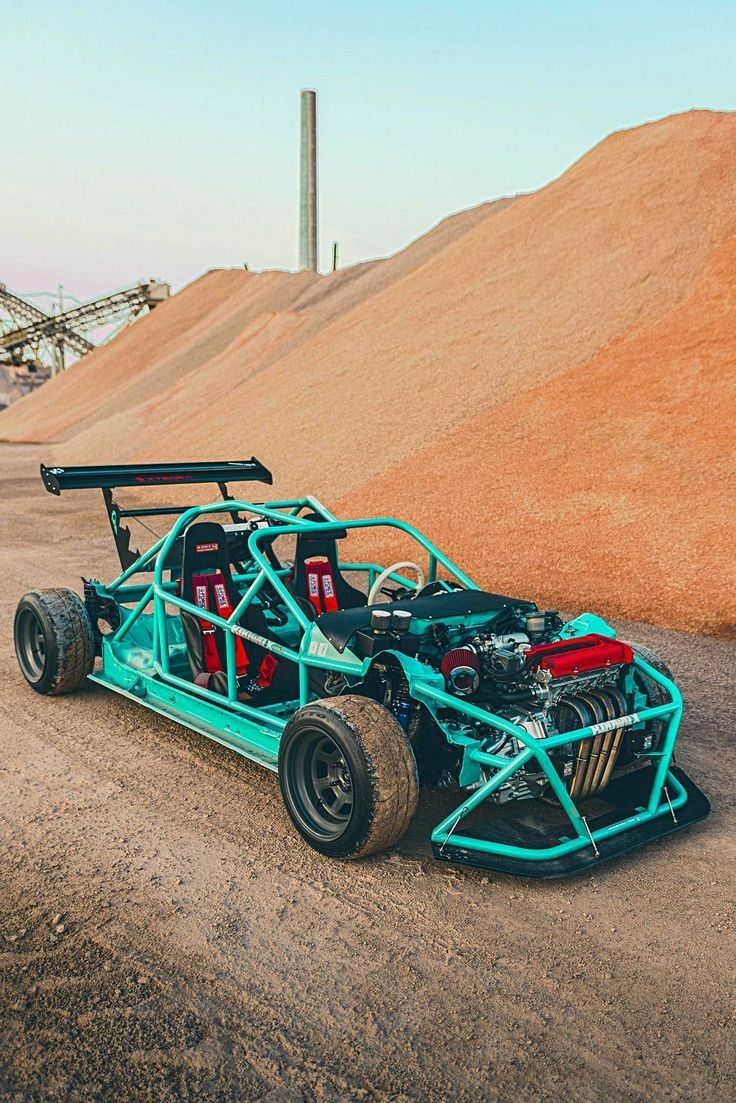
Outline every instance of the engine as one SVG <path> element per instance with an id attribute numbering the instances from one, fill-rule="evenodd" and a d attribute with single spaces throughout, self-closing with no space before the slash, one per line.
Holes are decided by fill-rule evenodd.
<path id="1" fill-rule="evenodd" d="M 599 634 L 565 637 L 561 619 L 555 611 L 539 611 L 528 602 L 525 607 L 505 608 L 478 628 L 447 618 L 411 632 L 412 617 L 405 611 L 374 610 L 372 646 L 379 652 L 390 638 L 391 646 L 414 656 L 441 673 L 448 695 L 513 722 L 539 741 L 594 725 L 597 730 L 591 738 L 550 748 L 551 762 L 574 800 L 583 800 L 605 790 L 615 772 L 642 766 L 659 745 L 664 728 L 663 721 L 638 722 L 620 726 L 616 721 L 663 700 L 659 686 L 633 666 L 633 646 Z M 371 672 L 376 681 L 365 689 L 392 710 L 412 740 L 423 783 L 445 788 L 483 783 L 461 780 L 464 746 L 471 741 L 489 753 L 511 759 L 523 748 L 520 741 L 477 718 L 449 708 L 440 709 L 434 719 L 411 695 L 400 665 L 384 664 L 379 657 Z M 546 796 L 550 781 L 533 759 L 525 770 L 516 772 L 493 798 L 502 801 Z"/>
<path id="2" fill-rule="evenodd" d="M 583 800 L 605 789 L 617 767 L 633 766 L 656 749 L 662 724 L 635 724 L 625 728 L 609 723 L 630 715 L 647 703 L 655 683 L 647 684 L 633 665 L 633 650 L 630 644 L 594 634 L 566 639 L 559 636 L 562 623 L 555 612 L 535 612 L 524 615 L 509 631 L 477 631 L 471 638 L 444 651 L 438 663 L 448 693 L 487 709 L 527 730 L 538 741 L 596 724 L 600 729 L 592 738 L 552 749 L 551 760 L 573 799 Z M 497 800 L 543 797 L 549 786 L 548 778 L 532 762 L 529 769 L 513 776 L 508 785 L 498 791 Z M 518 740 L 475 721 L 474 732 L 487 752 L 513 758 L 522 748 Z"/>

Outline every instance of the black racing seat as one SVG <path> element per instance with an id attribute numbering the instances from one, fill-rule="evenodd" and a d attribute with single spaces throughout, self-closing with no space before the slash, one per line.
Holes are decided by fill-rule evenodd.
<path id="1" fill-rule="evenodd" d="M 222 525 L 210 520 L 190 526 L 184 535 L 181 580 L 181 595 L 198 607 L 226 618 L 231 615 L 241 598 L 232 578 L 227 537 Z M 239 691 L 246 697 L 257 697 L 259 703 L 293 697 L 298 694 L 298 671 L 295 663 L 278 659 L 271 651 L 235 636 L 236 667 Z M 181 615 L 190 666 L 195 683 L 222 694 L 227 694 L 225 634 L 223 630 L 182 609 Z M 251 602 L 239 620 L 241 625 L 269 640 L 275 640 L 259 604 Z"/>
<path id="2" fill-rule="evenodd" d="M 293 572 L 293 586 L 294 594 L 301 607 L 314 619 L 320 615 L 367 605 L 367 595 L 349 583 L 340 570 L 337 551 L 337 540 L 345 538 L 348 532 L 344 529 L 333 533 L 303 531 L 297 534 Z M 306 514 L 305 519 L 318 522 L 324 519 L 315 514 Z"/>

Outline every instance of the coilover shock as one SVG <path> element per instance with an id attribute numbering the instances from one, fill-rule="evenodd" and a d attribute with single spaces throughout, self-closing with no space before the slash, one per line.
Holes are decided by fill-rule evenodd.
<path id="1" fill-rule="evenodd" d="M 411 697 L 408 684 L 402 669 L 401 670 L 396 672 L 392 695 L 392 710 L 402 728 L 408 732 L 415 703 Z"/>

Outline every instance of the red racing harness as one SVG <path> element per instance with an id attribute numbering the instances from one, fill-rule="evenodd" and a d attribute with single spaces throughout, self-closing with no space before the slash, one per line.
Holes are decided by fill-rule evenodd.
<path id="1" fill-rule="evenodd" d="M 308 598 L 318 616 L 322 614 L 339 610 L 339 604 L 336 593 L 335 582 L 331 566 L 327 558 L 315 557 L 305 561 L 305 566 Z"/>
<path id="2" fill-rule="evenodd" d="M 223 575 L 217 572 L 206 575 L 192 575 L 194 603 L 199 609 L 210 611 L 212 603 L 217 614 L 225 620 L 232 615 L 233 609 Z M 217 644 L 217 627 L 203 618 L 197 618 L 202 635 L 204 675 L 208 676 L 223 671 L 223 660 Z M 270 687 L 278 662 L 273 654 L 266 652 L 260 664 L 257 676 L 249 684 L 248 689 L 257 691 Z M 242 638 L 236 635 L 234 639 L 235 648 L 236 674 L 238 678 L 246 674 L 250 665 L 250 661 Z"/>
<path id="3" fill-rule="evenodd" d="M 212 599 L 215 610 L 220 617 L 227 619 L 233 611 L 222 574 L 215 573 L 208 575 L 196 575 L 192 577 L 195 603 L 199 609 L 210 611 Z M 199 624 L 203 640 L 203 654 L 204 672 L 211 673 L 222 671 L 223 662 L 217 645 L 215 625 L 200 617 Z M 249 661 L 242 638 L 235 636 L 236 672 L 238 676 L 245 674 L 249 665 Z"/>

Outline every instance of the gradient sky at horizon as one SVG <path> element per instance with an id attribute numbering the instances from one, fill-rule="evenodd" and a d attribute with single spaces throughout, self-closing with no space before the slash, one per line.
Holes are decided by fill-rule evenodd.
<path id="1" fill-rule="evenodd" d="M 71 295 L 90 297 L 153 275 L 182 286 L 210 267 L 248 263 L 250 268 L 297 267 L 299 90 L 313 86 L 319 93 L 320 269 L 328 270 L 332 240 L 339 240 L 341 265 L 393 252 L 456 210 L 505 194 L 535 189 L 554 178 L 611 131 L 693 107 L 736 108 L 732 61 L 736 55 L 735 1 L 606 3 L 462 0 L 452 4 L 398 0 L 251 3 L 160 0 L 156 3 L 0 1 L 3 53 L 0 76 L 4 107 L 0 164 L 0 280 L 18 292 L 45 291 L 62 282 Z"/>

